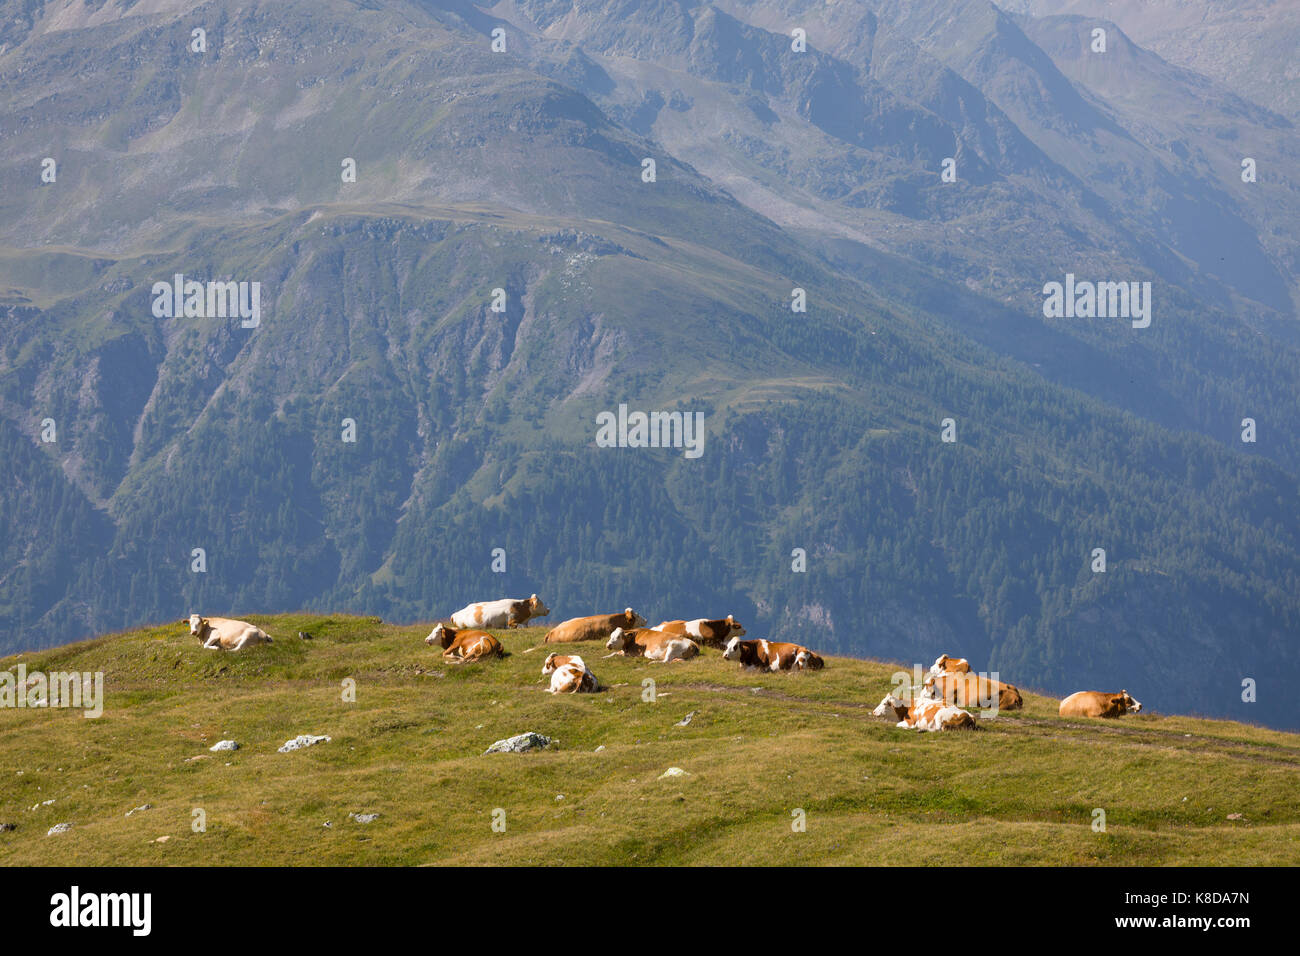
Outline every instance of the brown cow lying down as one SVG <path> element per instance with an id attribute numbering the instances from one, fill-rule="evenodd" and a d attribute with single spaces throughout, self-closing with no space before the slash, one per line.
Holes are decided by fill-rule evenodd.
<path id="1" fill-rule="evenodd" d="M 959 659 L 944 654 L 937 658 L 928 673 L 934 675 L 945 672 L 956 673 L 970 673 L 970 667 L 969 663 L 965 658 Z"/>
<path id="2" fill-rule="evenodd" d="M 653 629 L 634 629 L 626 630 L 620 627 L 614 630 L 605 646 L 614 653 L 629 656 L 642 656 L 649 660 L 668 663 L 690 659 L 700 653 L 700 646 L 687 637 L 677 634 L 661 632 Z"/>
<path id="3" fill-rule="evenodd" d="M 193 613 L 188 620 L 191 636 L 198 638 L 205 649 L 213 649 L 237 651 L 258 643 L 273 643 L 272 638 L 260 628 L 242 621 L 217 617 L 204 617 Z"/>
<path id="4" fill-rule="evenodd" d="M 1074 693 L 1062 701 L 1059 708 L 1059 715 L 1065 717 L 1111 718 L 1121 716 L 1128 712 L 1141 712 L 1142 705 L 1128 694 L 1127 690 L 1121 690 L 1118 694 L 1090 691 L 1082 691 Z"/>
<path id="5" fill-rule="evenodd" d="M 992 701 L 996 699 L 998 710 L 1015 710 L 1023 707 L 1023 699 L 1016 686 L 971 673 L 960 673 L 944 672 L 926 679 L 924 697 L 939 700 L 960 707 L 992 706 Z"/>
<path id="6" fill-rule="evenodd" d="M 551 653 L 545 660 L 542 670 L 543 677 L 549 675 L 551 679 L 548 691 L 553 694 L 560 693 L 595 693 L 599 688 L 598 681 L 580 656 Z"/>
<path id="7" fill-rule="evenodd" d="M 504 657 L 504 649 L 496 638 L 484 631 L 469 629 L 454 629 L 439 622 L 424 641 L 429 646 L 438 645 L 443 648 L 443 657 L 468 662 L 475 662 L 491 656 Z"/>
<path id="8" fill-rule="evenodd" d="M 607 640 L 616 628 L 630 629 L 643 627 L 647 621 L 629 607 L 619 614 L 601 615 L 570 619 L 551 629 L 545 637 L 545 643 L 563 643 L 593 640 Z"/>
<path id="9" fill-rule="evenodd" d="M 724 660 L 738 660 L 743 668 L 754 668 L 773 671 L 786 670 L 819 669 L 825 665 L 820 657 L 803 646 L 791 643 L 733 638 L 728 644 L 723 654 Z"/>
<path id="10" fill-rule="evenodd" d="M 652 630 L 688 636 L 701 645 L 724 648 L 732 637 L 743 637 L 746 632 L 744 628 L 731 614 L 722 619 L 702 619 L 665 621 L 655 626 Z"/>
<path id="11" fill-rule="evenodd" d="M 938 700 L 918 698 L 909 703 L 891 693 L 885 697 L 873 712 L 875 716 L 889 717 L 898 721 L 896 726 L 928 732 L 959 729 L 977 729 L 978 724 L 974 716 L 966 711 Z"/>

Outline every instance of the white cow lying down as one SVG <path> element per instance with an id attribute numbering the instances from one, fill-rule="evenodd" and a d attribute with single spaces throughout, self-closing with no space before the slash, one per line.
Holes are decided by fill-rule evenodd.
<path id="1" fill-rule="evenodd" d="M 205 649 L 238 650 L 256 643 L 272 643 L 272 638 L 261 629 L 246 622 L 218 617 L 205 618 L 193 613 L 189 619 L 191 636 L 198 638 Z"/>
<path id="2" fill-rule="evenodd" d="M 941 700 L 930 699 L 923 696 L 914 699 L 909 703 L 890 692 L 872 712 L 874 716 L 895 718 L 897 727 L 929 732 L 959 729 L 977 729 L 978 723 L 974 716 L 965 710 L 948 704 Z"/>
<path id="3" fill-rule="evenodd" d="M 471 604 L 451 615 L 452 624 L 457 628 L 494 629 L 512 629 L 528 623 L 530 619 L 550 616 L 550 611 L 534 592 L 528 599 L 503 599 Z"/>
<path id="4" fill-rule="evenodd" d="M 599 688 L 599 683 L 580 656 L 551 653 L 543 664 L 542 675 L 551 677 L 549 692 L 553 694 L 562 693 L 595 693 Z"/>

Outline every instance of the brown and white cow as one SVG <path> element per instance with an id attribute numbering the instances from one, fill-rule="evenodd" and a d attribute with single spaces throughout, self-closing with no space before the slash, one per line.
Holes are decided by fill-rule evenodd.
<path id="1" fill-rule="evenodd" d="M 546 617 L 550 612 L 536 594 L 532 594 L 529 599 L 505 599 L 471 604 L 453 614 L 450 619 L 457 628 L 513 629 L 527 623 L 532 618 Z"/>
<path id="2" fill-rule="evenodd" d="M 793 670 L 819 670 L 824 668 L 825 662 L 821 656 L 805 648 L 800 650 L 796 655 L 793 666 Z"/>
<path id="3" fill-rule="evenodd" d="M 874 716 L 885 716 L 897 720 L 896 727 L 928 732 L 961 729 L 976 729 L 978 724 L 974 716 L 962 709 L 939 700 L 918 698 L 909 703 L 891 693 L 885 697 L 873 712 Z"/>
<path id="4" fill-rule="evenodd" d="M 271 637 L 261 629 L 246 622 L 218 617 L 204 617 L 193 613 L 188 620 L 191 636 L 198 638 L 204 649 L 213 649 L 237 651 L 255 644 L 273 642 Z"/>
<path id="5" fill-rule="evenodd" d="M 593 640 L 607 640 L 614 630 L 621 627 L 627 630 L 643 627 L 646 623 L 645 619 L 630 608 L 619 614 L 601 615 L 576 618 L 565 621 L 550 630 L 545 637 L 545 643 L 566 643 Z"/>
<path id="6" fill-rule="evenodd" d="M 887 694 L 872 712 L 873 716 L 880 717 L 889 717 L 897 721 L 906 720 L 911 706 L 909 702 L 891 693 Z"/>
<path id="7" fill-rule="evenodd" d="M 551 676 L 551 681 L 548 690 L 551 694 L 564 693 L 595 693 L 599 688 L 598 681 L 580 656 L 551 653 L 545 660 L 542 670 L 543 676 Z"/>
<path id="8" fill-rule="evenodd" d="M 671 633 L 682 634 L 691 638 L 701 645 L 724 648 L 733 637 L 743 637 L 746 632 L 743 626 L 735 620 L 733 614 L 721 619 L 704 619 L 664 621 L 654 627 L 653 630 Z"/>
<path id="9" fill-rule="evenodd" d="M 996 698 L 998 710 L 1015 710 L 1023 707 L 1023 697 L 1014 685 L 972 673 L 943 672 L 926 678 L 923 697 L 939 700 L 958 707 L 972 707 L 991 706 Z"/>
<path id="10" fill-rule="evenodd" d="M 1118 717 L 1130 712 L 1136 713 L 1141 711 L 1142 705 L 1128 694 L 1127 690 L 1122 690 L 1118 693 L 1110 693 L 1090 691 L 1079 691 L 1064 699 L 1059 706 L 1059 715 L 1065 717 L 1110 718 Z"/>
<path id="11" fill-rule="evenodd" d="M 916 730 L 930 732 L 960 729 L 974 729 L 978 726 L 975 717 L 964 709 L 935 700 L 919 700 L 914 702 L 906 719 L 899 724 Z"/>
<path id="12" fill-rule="evenodd" d="M 929 670 L 929 675 L 937 675 L 944 672 L 955 673 L 970 673 L 970 664 L 965 658 L 960 659 L 954 658 L 942 653 L 936 660 Z"/>
<path id="13" fill-rule="evenodd" d="M 493 656 L 504 657 L 504 650 L 499 640 L 485 631 L 472 629 L 456 629 L 439 622 L 425 640 L 426 644 L 432 646 L 437 645 L 443 648 L 443 657 L 468 662 L 474 662 Z"/>
<path id="14" fill-rule="evenodd" d="M 816 656 L 805 647 L 792 643 L 768 641 L 764 639 L 748 640 L 733 637 L 722 654 L 725 660 L 738 660 L 743 668 L 757 668 L 762 670 L 777 671 L 794 669 L 801 653 L 811 655 L 804 660 L 810 666 L 815 667 L 811 660 Z"/>
<path id="15" fill-rule="evenodd" d="M 743 668 L 751 668 L 768 669 L 768 660 L 766 650 L 766 641 L 761 639 L 747 640 L 733 638 L 728 644 L 723 653 L 724 660 L 737 660 Z"/>
<path id="16" fill-rule="evenodd" d="M 668 663 L 687 660 L 700 654 L 700 646 L 684 635 L 662 632 L 651 629 L 624 629 L 620 627 L 614 630 L 605 646 L 612 652 L 629 656 L 640 656 L 653 661 Z"/>

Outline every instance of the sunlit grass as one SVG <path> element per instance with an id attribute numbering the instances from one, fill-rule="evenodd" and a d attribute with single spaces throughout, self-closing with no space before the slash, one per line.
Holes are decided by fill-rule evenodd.
<path id="1" fill-rule="evenodd" d="M 273 645 L 234 655 L 203 651 L 179 622 L 4 660 L 0 667 L 104 672 L 107 700 L 99 720 L 66 710 L 0 709 L 0 820 L 18 827 L 0 834 L 0 862 L 8 864 L 832 863 L 1293 864 L 1300 862 L 1300 736 L 1235 723 L 1145 714 L 1113 722 L 1061 720 L 1052 699 L 1027 694 L 1025 711 L 988 721 L 979 733 L 915 734 L 869 715 L 889 686 L 892 664 L 831 658 L 821 673 L 760 675 L 741 671 L 712 651 L 689 663 L 669 665 L 604 657 L 600 644 L 577 646 L 606 689 L 595 695 L 552 699 L 541 676 L 543 628 L 498 633 L 510 654 L 503 660 L 468 666 L 449 665 L 422 643 L 429 625 L 393 626 L 368 618 L 298 614 L 251 618 L 277 638 Z M 492 741 L 527 730 L 547 734 L 556 744 L 544 753 L 482 756 Z M 332 741 L 290 755 L 276 752 L 285 741 L 302 733 L 329 734 Z M 209 746 L 227 737 L 242 744 L 235 753 L 209 753 Z M 348 818 L 349 812 L 381 814 L 365 826 Z M 645 678 L 655 680 L 655 702 L 643 701 Z M 66 835 L 45 836 L 60 821 L 75 824 Z M 344 701 L 345 680 L 355 680 L 356 703 Z M 1092 829 L 1096 808 L 1105 811 L 1106 831 Z M 492 830 L 494 811 L 504 811 L 505 832 Z M 206 818 L 206 832 L 193 832 L 196 809 Z M 659 779 L 669 767 L 681 767 L 688 776 Z"/>

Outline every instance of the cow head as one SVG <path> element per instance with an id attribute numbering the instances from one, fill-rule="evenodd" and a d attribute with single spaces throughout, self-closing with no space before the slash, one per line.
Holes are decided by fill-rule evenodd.
<path id="1" fill-rule="evenodd" d="M 530 618 L 546 617 L 550 615 L 550 611 L 534 592 L 530 597 L 527 602 L 528 611 Z"/>
<path id="2" fill-rule="evenodd" d="M 554 672 L 559 665 L 556 660 L 561 656 L 557 653 L 553 652 L 548 656 L 544 662 L 541 675 L 546 676 Z"/>
<path id="3" fill-rule="evenodd" d="M 936 676 L 932 675 L 925 679 L 922 690 L 918 699 L 930 700 L 938 698 L 939 689 L 937 686 Z"/>
<path id="4" fill-rule="evenodd" d="M 729 614 L 724 621 L 729 627 L 728 637 L 743 637 L 746 633 L 746 629 Z"/>
<path id="5" fill-rule="evenodd" d="M 875 717 L 892 717 L 896 720 L 901 720 L 907 717 L 909 710 L 909 705 L 900 698 L 891 693 L 885 696 L 880 703 L 872 712 Z"/>
<path id="6" fill-rule="evenodd" d="M 645 627 L 647 623 L 645 618 L 633 611 L 632 607 L 627 607 L 623 613 L 629 624 L 629 628 L 632 629 Z"/>
<path id="7" fill-rule="evenodd" d="M 819 655 L 806 649 L 802 649 L 797 653 L 794 664 L 794 669 L 805 670 L 818 670 L 824 668 L 824 661 Z"/>
<path id="8" fill-rule="evenodd" d="M 739 637 L 732 637 L 728 642 L 723 652 L 723 659 L 728 661 L 733 660 L 739 657 L 741 652 L 741 641 Z"/>
<path id="9" fill-rule="evenodd" d="M 445 649 L 449 648 L 453 640 L 455 635 L 453 631 L 445 626 L 442 622 L 439 622 L 425 639 L 425 644 L 431 646 L 438 645 Z"/>
<path id="10" fill-rule="evenodd" d="M 198 614 L 191 614 L 189 618 L 190 635 L 202 640 L 205 632 L 209 625 L 208 619 L 202 617 Z"/>
<path id="11" fill-rule="evenodd" d="M 607 649 L 614 651 L 620 651 L 625 650 L 633 641 L 633 636 L 629 631 L 625 631 L 622 627 L 616 627 L 612 633 L 606 645 Z"/>
<path id="12" fill-rule="evenodd" d="M 929 670 L 930 675 L 938 675 L 946 672 L 959 673 L 969 672 L 969 663 L 964 659 L 954 658 L 946 654 L 942 654 L 936 660 Z"/>
<path id="13" fill-rule="evenodd" d="M 1141 703 L 1136 700 L 1125 690 L 1121 690 L 1119 697 L 1119 701 L 1122 712 L 1131 712 L 1136 713 L 1141 711 L 1142 707 Z"/>

